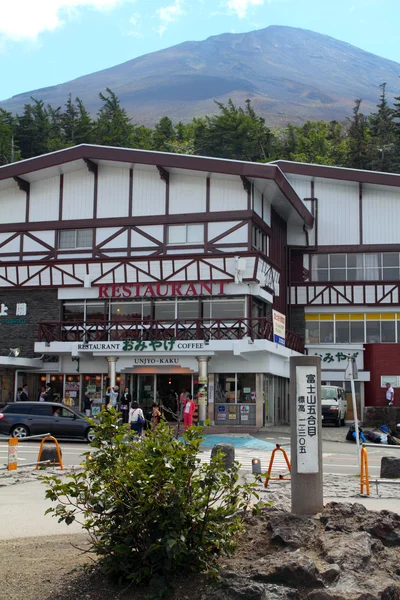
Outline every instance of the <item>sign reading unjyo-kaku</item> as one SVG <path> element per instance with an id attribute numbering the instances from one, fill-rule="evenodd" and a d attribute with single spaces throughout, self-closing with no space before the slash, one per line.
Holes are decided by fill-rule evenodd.
<path id="1" fill-rule="evenodd" d="M 296 452 L 297 454 L 297 469 L 298 473 L 319 473 L 318 441 L 319 423 L 320 416 L 317 410 L 317 367 L 313 366 L 296 366 L 296 422 L 297 444 Z"/>
<path id="2" fill-rule="evenodd" d="M 285 346 L 285 326 L 286 316 L 281 313 L 277 311 L 273 310 L 272 312 L 273 322 L 273 334 L 274 342 L 279 344 Z"/>

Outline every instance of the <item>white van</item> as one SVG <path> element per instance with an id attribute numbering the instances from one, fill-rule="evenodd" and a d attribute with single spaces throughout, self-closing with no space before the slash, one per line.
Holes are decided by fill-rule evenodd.
<path id="1" fill-rule="evenodd" d="M 332 422 L 337 427 L 345 425 L 347 407 L 347 403 L 344 389 L 339 387 L 324 385 L 321 388 L 321 401 L 322 407 L 323 423 L 327 423 Z"/>

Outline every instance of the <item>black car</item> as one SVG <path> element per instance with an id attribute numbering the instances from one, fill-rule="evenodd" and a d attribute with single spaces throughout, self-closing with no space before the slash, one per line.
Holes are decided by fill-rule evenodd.
<path id="1" fill-rule="evenodd" d="M 92 441 L 94 436 L 92 427 L 85 419 L 84 415 L 58 403 L 48 402 L 14 402 L 6 405 L 0 412 L 0 434 L 9 435 L 15 438 L 24 438 L 33 435 L 37 435 L 49 433 L 57 438 L 80 438 L 88 441 Z"/>

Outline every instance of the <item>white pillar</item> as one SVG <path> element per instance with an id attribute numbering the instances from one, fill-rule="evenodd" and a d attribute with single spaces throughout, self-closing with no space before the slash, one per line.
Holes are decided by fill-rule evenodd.
<path id="1" fill-rule="evenodd" d="M 198 365 L 198 372 L 199 374 L 198 379 L 200 387 L 198 395 L 198 404 L 199 424 L 203 425 L 207 418 L 208 389 L 208 365 L 209 357 L 205 356 L 197 357 Z"/>
<path id="2" fill-rule="evenodd" d="M 119 358 L 114 356 L 109 356 L 107 357 L 108 365 L 108 375 L 110 382 L 110 386 L 113 387 L 116 385 L 116 362 Z"/>

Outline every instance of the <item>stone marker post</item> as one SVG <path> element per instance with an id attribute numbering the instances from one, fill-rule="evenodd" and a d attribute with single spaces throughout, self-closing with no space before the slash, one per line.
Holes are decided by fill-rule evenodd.
<path id="1" fill-rule="evenodd" d="M 323 476 L 322 453 L 322 425 L 320 357 L 316 356 L 299 356 L 290 358 L 290 411 L 291 433 L 291 485 L 292 513 L 302 515 L 311 515 L 320 512 L 323 507 Z"/>

